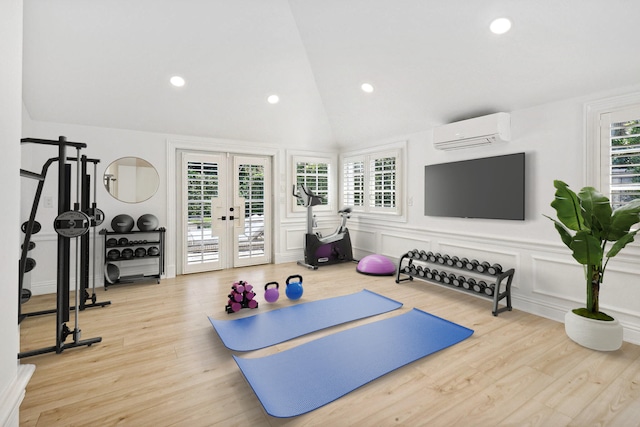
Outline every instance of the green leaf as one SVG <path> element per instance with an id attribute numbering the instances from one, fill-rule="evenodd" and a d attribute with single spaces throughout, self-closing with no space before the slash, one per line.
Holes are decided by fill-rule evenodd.
<path id="1" fill-rule="evenodd" d="M 611 228 L 606 240 L 615 241 L 627 234 L 632 226 L 640 221 L 640 199 L 635 199 L 627 204 L 618 208 L 613 211 L 611 222 Z"/>
<path id="2" fill-rule="evenodd" d="M 612 211 L 610 200 L 601 193 L 592 187 L 584 187 L 578 194 L 582 210 L 582 214 L 584 221 L 586 227 L 592 230 L 592 234 L 597 238 L 604 240 L 609 233 Z"/>
<path id="3" fill-rule="evenodd" d="M 587 265 L 601 265 L 603 256 L 603 250 L 600 244 L 600 240 L 591 235 L 589 230 L 581 231 L 576 233 L 570 246 L 573 251 L 573 256 L 580 264 Z"/>
<path id="4" fill-rule="evenodd" d="M 629 243 L 634 242 L 634 237 L 639 230 L 634 231 L 626 234 L 618 239 L 611 248 L 606 254 L 607 258 L 611 258 L 615 256 Z"/>
<path id="5" fill-rule="evenodd" d="M 567 247 L 571 248 L 571 243 L 573 242 L 573 238 L 569 231 L 565 228 L 563 224 L 556 220 L 546 215 L 542 215 L 553 221 L 556 229 L 560 235 L 563 242 Z"/>
<path id="6" fill-rule="evenodd" d="M 584 221 L 581 211 L 579 200 L 576 194 L 570 189 L 569 189 L 567 184 L 559 180 L 554 180 L 554 185 L 556 189 L 555 198 L 551 205 L 556 210 L 558 219 L 564 225 L 571 230 L 577 231 L 585 228 Z"/>

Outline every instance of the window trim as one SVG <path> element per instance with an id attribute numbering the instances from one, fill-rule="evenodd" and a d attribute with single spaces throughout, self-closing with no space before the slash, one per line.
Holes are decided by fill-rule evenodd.
<path id="1" fill-rule="evenodd" d="M 345 162 L 349 160 L 361 159 L 365 161 L 365 205 L 362 209 L 358 208 L 354 208 L 354 212 L 358 217 L 365 218 L 380 219 L 406 222 L 406 212 L 407 210 L 405 194 L 406 182 L 406 174 L 405 170 L 406 160 L 406 150 L 407 140 L 395 142 L 371 147 L 364 149 L 340 153 L 339 159 L 340 187 L 339 198 L 341 205 L 345 205 L 344 194 L 345 179 L 344 172 Z M 396 183 L 395 181 L 396 206 L 395 210 L 380 208 L 371 208 L 368 206 L 371 180 L 369 175 L 370 161 L 373 158 L 391 157 L 390 156 L 396 157 Z"/>
<path id="2" fill-rule="evenodd" d="M 323 215 L 326 213 L 335 213 L 337 188 L 336 179 L 336 156 L 331 154 L 314 152 L 294 151 L 289 151 L 287 156 L 289 160 L 288 163 L 289 171 L 287 181 L 288 191 L 286 191 L 287 197 L 288 215 L 298 216 L 299 214 L 306 213 L 307 208 L 297 205 L 292 193 L 293 189 L 297 181 L 297 163 L 301 162 L 314 163 L 326 163 L 328 166 L 328 194 L 327 205 L 322 205 L 314 206 L 314 212 Z"/>
<path id="3" fill-rule="evenodd" d="M 585 127 L 586 128 L 584 156 L 585 160 L 584 179 L 585 185 L 594 187 L 607 194 L 610 188 L 607 181 L 603 187 L 603 177 L 608 175 L 608 171 L 603 171 L 603 166 L 600 122 L 603 115 L 609 113 L 615 113 L 640 105 L 640 92 L 613 97 L 585 103 L 584 107 Z"/>

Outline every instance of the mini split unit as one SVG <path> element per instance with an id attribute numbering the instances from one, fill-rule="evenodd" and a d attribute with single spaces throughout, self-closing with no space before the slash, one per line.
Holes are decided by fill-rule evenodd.
<path id="1" fill-rule="evenodd" d="M 451 150 L 475 147 L 500 142 L 508 142 L 510 139 L 510 114 L 501 112 L 493 114 L 465 120 L 444 125 L 434 128 L 434 144 L 435 148 L 443 150 Z"/>

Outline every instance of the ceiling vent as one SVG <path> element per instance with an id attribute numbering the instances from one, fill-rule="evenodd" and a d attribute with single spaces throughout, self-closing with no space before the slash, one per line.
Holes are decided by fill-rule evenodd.
<path id="1" fill-rule="evenodd" d="M 444 125 L 434 128 L 434 145 L 436 149 L 447 150 L 451 150 L 468 148 L 500 142 L 508 142 L 510 139 L 510 114 L 501 112 L 493 114 L 465 120 Z"/>

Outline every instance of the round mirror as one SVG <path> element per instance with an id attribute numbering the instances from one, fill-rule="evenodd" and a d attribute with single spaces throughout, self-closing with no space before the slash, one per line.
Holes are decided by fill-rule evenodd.
<path id="1" fill-rule="evenodd" d="M 155 194 L 159 185 L 159 175 L 155 168 L 148 161 L 135 157 L 125 157 L 116 160 L 109 165 L 105 171 L 103 179 L 105 187 L 108 193 L 115 198 L 123 202 L 132 203 L 137 203 L 147 200 Z"/>

